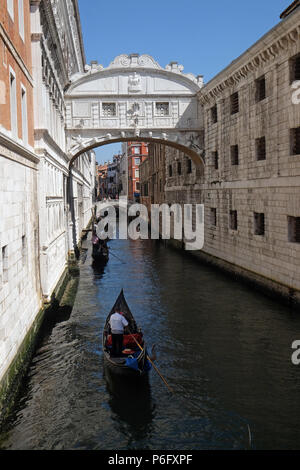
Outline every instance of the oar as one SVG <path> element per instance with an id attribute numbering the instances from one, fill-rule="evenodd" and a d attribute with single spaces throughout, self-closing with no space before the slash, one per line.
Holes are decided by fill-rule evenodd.
<path id="1" fill-rule="evenodd" d="M 120 261 L 124 264 L 126 264 L 126 262 L 125 262 L 112 252 L 111 248 L 109 248 L 109 253 L 110 251 L 113 256 L 114 256 Z"/>
<path id="2" fill-rule="evenodd" d="M 159 375 L 160 377 L 163 381 L 169 390 L 174 394 L 174 392 L 170 385 L 167 382 L 158 369 L 148 355 L 146 355 L 147 358 Z M 143 349 L 141 345 L 138 342 L 134 336 L 130 333 L 130 334 L 140 349 L 143 351 Z"/>

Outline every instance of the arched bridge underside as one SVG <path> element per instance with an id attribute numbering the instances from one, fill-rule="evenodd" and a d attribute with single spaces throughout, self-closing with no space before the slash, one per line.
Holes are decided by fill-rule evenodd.
<path id="1" fill-rule="evenodd" d="M 182 151 L 191 157 L 196 164 L 203 166 L 203 139 L 201 110 L 198 104 L 197 94 L 203 84 L 202 76 L 195 77 L 191 74 L 184 74 L 182 66 L 173 61 L 164 69 L 149 55 L 119 55 L 106 69 L 96 63 L 86 66 L 86 73 L 72 76 L 72 81 L 65 94 L 66 104 L 66 131 L 68 151 L 71 167 L 76 158 L 84 152 L 96 147 L 116 142 L 133 141 L 144 141 L 169 145 Z"/>

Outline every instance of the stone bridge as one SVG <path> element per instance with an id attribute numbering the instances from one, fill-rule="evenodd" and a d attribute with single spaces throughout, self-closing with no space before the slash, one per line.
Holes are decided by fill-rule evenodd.
<path id="1" fill-rule="evenodd" d="M 77 74 L 72 77 L 71 83 L 65 93 L 66 105 L 66 132 L 68 153 L 70 160 L 70 168 L 77 157 L 84 152 L 93 148 L 114 142 L 135 141 L 141 141 L 159 143 L 169 145 L 179 149 L 191 157 L 196 164 L 203 164 L 203 149 L 202 112 L 196 96 L 203 84 L 202 76 L 196 77 L 192 74 L 183 74 L 183 67 L 176 62 L 172 62 L 163 69 L 150 55 L 129 54 L 116 57 L 112 63 L 106 68 L 94 61 L 86 69 L 85 74 Z"/>

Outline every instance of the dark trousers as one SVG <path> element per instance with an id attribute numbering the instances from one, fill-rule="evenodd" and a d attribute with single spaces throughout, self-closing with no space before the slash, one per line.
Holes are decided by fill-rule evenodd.
<path id="1" fill-rule="evenodd" d="M 123 344 L 123 334 L 113 334 L 112 332 L 112 356 L 117 357 L 118 357 L 122 356 Z"/>

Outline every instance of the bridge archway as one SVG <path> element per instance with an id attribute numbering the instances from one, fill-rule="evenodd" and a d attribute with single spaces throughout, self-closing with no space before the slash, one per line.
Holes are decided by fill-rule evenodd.
<path id="1" fill-rule="evenodd" d="M 196 164 L 204 166 L 203 149 L 202 112 L 197 98 L 197 94 L 203 84 L 202 76 L 196 77 L 192 74 L 183 74 L 183 67 L 176 62 L 172 62 L 163 69 L 150 55 L 131 54 L 119 56 L 106 68 L 96 63 L 86 66 L 85 74 L 77 74 L 72 77 L 71 83 L 65 93 L 66 107 L 66 127 L 67 149 L 71 167 L 74 161 L 83 153 L 94 148 L 111 143 L 131 141 L 142 141 L 169 145 L 178 149 L 189 155 Z"/>

